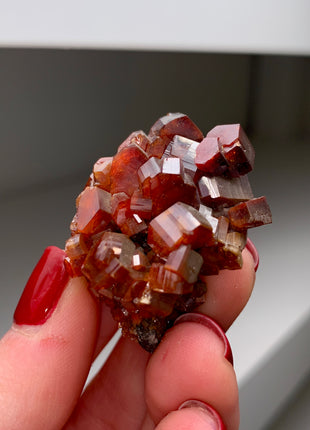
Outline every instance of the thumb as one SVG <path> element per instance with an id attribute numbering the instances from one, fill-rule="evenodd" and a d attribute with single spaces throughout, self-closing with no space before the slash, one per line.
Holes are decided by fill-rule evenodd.
<path id="1" fill-rule="evenodd" d="M 15 312 L 13 325 L 0 342 L 0 427 L 10 430 L 29 429 L 59 429 L 64 425 L 71 413 L 84 385 L 92 360 L 98 328 L 98 307 L 88 291 L 82 278 L 69 279 L 64 264 L 64 252 L 56 247 L 49 247 L 44 252 L 28 281 Z"/>

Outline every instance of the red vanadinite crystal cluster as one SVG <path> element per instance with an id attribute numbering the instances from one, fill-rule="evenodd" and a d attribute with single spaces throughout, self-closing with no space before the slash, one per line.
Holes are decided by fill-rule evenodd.
<path id="1" fill-rule="evenodd" d="M 151 128 L 148 135 L 141 131 L 133 132 L 120 146 L 115 156 L 100 158 L 95 164 L 87 185 L 76 201 L 77 211 L 71 223 L 71 236 L 66 243 L 66 264 L 71 276 L 83 276 L 87 279 L 90 289 L 110 306 L 114 319 L 119 322 L 124 334 L 138 340 L 146 350 L 153 351 L 166 330 L 181 313 L 190 311 L 206 300 L 207 287 L 205 275 L 213 275 L 224 269 L 237 269 L 242 267 L 242 250 L 246 244 L 247 229 L 271 222 L 271 213 L 264 197 L 254 198 L 246 174 L 252 170 L 254 162 L 254 150 L 245 133 L 239 124 L 215 126 L 205 137 L 195 124 L 185 114 L 173 113 L 160 118 Z"/>

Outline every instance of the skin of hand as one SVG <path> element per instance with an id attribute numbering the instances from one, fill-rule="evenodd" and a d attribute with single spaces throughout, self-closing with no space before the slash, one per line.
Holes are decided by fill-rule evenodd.
<path id="1" fill-rule="evenodd" d="M 254 285 L 257 262 L 253 248 L 247 246 L 243 252 L 243 269 L 231 271 L 224 270 L 217 276 L 208 277 L 208 299 L 195 313 L 179 320 L 165 335 L 155 352 L 151 355 L 134 342 L 122 337 L 103 367 L 87 388 L 83 390 L 92 362 L 116 331 L 117 326 L 106 306 L 95 301 L 82 278 L 71 279 L 62 271 L 64 252 L 52 246 L 46 251 L 33 272 L 16 309 L 12 326 L 0 342 L 0 428 L 8 430 L 61 430 L 101 429 L 108 430 L 201 430 L 218 429 L 237 430 L 239 425 L 238 388 L 232 362 L 230 347 L 224 333 L 237 317 L 249 299 Z"/>

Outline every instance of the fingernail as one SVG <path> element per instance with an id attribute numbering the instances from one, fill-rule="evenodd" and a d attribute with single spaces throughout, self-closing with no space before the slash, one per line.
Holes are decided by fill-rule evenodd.
<path id="1" fill-rule="evenodd" d="M 246 248 L 251 254 L 253 258 L 254 262 L 254 268 L 255 272 L 257 271 L 259 264 L 259 255 L 257 250 L 253 242 L 248 238 L 246 244 Z"/>
<path id="2" fill-rule="evenodd" d="M 174 325 L 186 322 L 193 322 L 201 324 L 213 331 L 221 340 L 224 346 L 224 356 L 233 366 L 233 357 L 231 348 L 228 340 L 224 332 L 220 326 L 212 319 L 204 314 L 198 313 L 185 313 L 176 319 Z"/>
<path id="3" fill-rule="evenodd" d="M 14 315 L 14 322 L 19 325 L 25 324 L 32 325 L 36 325 L 43 324 L 49 318 L 56 306 L 67 283 L 69 278 L 64 265 L 64 261 L 65 255 L 64 251 L 54 246 L 47 247 L 32 273 L 27 283 L 16 308 Z"/>
<path id="4" fill-rule="evenodd" d="M 216 410 L 209 405 L 203 402 L 196 400 L 189 400 L 185 402 L 179 407 L 179 410 L 187 408 L 196 408 L 202 411 L 206 414 L 206 418 L 209 425 L 211 425 L 214 430 L 223 430 L 227 429 L 223 422 L 221 417 Z"/>

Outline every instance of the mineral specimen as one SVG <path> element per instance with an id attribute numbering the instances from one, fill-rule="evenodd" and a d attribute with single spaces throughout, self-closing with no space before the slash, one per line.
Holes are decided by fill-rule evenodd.
<path id="1" fill-rule="evenodd" d="M 71 276 L 85 276 L 91 291 L 111 308 L 112 315 L 122 328 L 123 334 L 136 340 L 148 351 L 152 352 L 160 341 L 164 333 L 179 315 L 192 310 L 207 299 L 206 275 L 213 275 L 224 269 L 238 269 L 242 267 L 242 251 L 246 243 L 247 229 L 271 222 L 271 213 L 265 197 L 254 198 L 247 175 L 252 170 L 254 163 L 254 150 L 241 126 L 234 124 L 216 126 L 205 137 L 188 116 L 180 113 L 172 113 L 160 118 L 151 128 L 147 135 L 141 130 L 132 133 L 119 147 L 115 156 L 100 158 L 95 164 L 86 186 L 76 200 L 77 210 L 71 224 L 71 236 L 66 243 L 66 266 Z"/>

